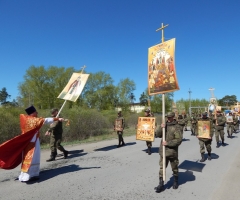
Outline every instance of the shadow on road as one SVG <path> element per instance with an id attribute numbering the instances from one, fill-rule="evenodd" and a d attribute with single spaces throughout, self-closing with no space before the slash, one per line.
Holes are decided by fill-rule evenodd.
<path id="1" fill-rule="evenodd" d="M 190 141 L 190 139 L 186 139 L 184 138 L 183 137 L 182 142 L 189 141 Z"/>
<path id="2" fill-rule="evenodd" d="M 84 150 L 71 150 L 73 151 L 68 151 L 69 153 L 67 158 L 73 158 L 83 156 L 87 154 L 88 153 L 84 153 L 83 154 Z M 64 159 L 63 154 L 59 154 L 55 157 L 58 159 L 55 160 L 58 160 Z M 59 159 L 57 158 L 59 157 Z"/>
<path id="3" fill-rule="evenodd" d="M 151 153 L 159 153 L 159 147 L 152 147 L 151 149 Z M 141 151 L 148 153 L 147 152 L 147 150 L 149 149 L 145 149 Z"/>
<path id="4" fill-rule="evenodd" d="M 190 160 L 186 160 L 182 162 L 179 166 L 180 169 L 186 169 L 187 171 L 191 171 L 202 172 L 203 169 L 206 164 L 197 162 L 189 161 Z"/>
<path id="5" fill-rule="evenodd" d="M 117 148 L 117 145 L 110 145 L 112 146 L 103 147 L 103 148 L 96 149 L 93 151 L 107 151 L 112 150 Z M 134 145 L 137 143 L 135 142 L 131 142 L 129 143 L 125 143 L 125 145 L 120 147 L 120 148 L 128 146 Z"/>
<path id="6" fill-rule="evenodd" d="M 40 178 L 39 180 L 26 182 L 26 184 L 32 184 L 42 182 L 55 177 L 59 175 L 67 173 L 74 172 L 81 170 L 97 168 L 102 168 L 100 167 L 82 167 L 84 168 L 77 166 L 79 165 L 72 164 L 74 165 L 65 166 L 53 169 L 47 169 L 40 172 Z"/>
<path id="7" fill-rule="evenodd" d="M 178 176 L 179 175 L 178 181 L 179 185 L 182 185 L 186 183 L 187 182 L 194 181 L 196 179 L 195 176 L 192 171 L 187 171 L 183 172 L 179 172 Z M 174 177 L 172 176 L 169 181 L 165 184 L 164 188 L 167 189 L 173 188 L 172 187 L 174 181 Z"/>

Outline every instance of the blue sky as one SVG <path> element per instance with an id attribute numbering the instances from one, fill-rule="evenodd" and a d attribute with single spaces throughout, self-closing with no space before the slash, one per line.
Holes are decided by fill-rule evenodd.
<path id="1" fill-rule="evenodd" d="M 189 99 L 189 87 L 192 92 L 191 99 L 208 99 L 212 96 L 208 88 L 215 88 L 214 93 L 215 97 L 219 99 L 227 95 L 236 95 L 240 101 L 238 77 L 240 72 L 239 68 L 240 64 L 239 58 L 240 54 L 240 28 L 239 24 L 240 16 L 239 12 L 240 1 L 236 0 L 125 0 L 0 0 L 0 89 L 6 87 L 8 93 L 12 96 L 10 101 L 18 96 L 18 84 L 22 81 L 26 71 L 31 65 L 47 67 L 51 66 L 80 68 L 86 64 L 86 71 L 93 73 L 103 71 L 111 75 L 115 85 L 122 79 L 128 78 L 134 81 L 136 85 L 135 95 L 138 102 L 141 93 L 147 88 L 147 76 L 148 48 L 161 42 L 161 32 L 156 32 L 162 23 L 170 25 L 164 31 L 165 40 L 176 38 L 175 59 L 175 66 L 180 89 L 174 93 L 174 100 Z"/>

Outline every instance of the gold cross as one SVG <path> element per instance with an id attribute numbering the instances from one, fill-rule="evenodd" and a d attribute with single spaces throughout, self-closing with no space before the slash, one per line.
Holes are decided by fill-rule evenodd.
<path id="1" fill-rule="evenodd" d="M 162 22 L 162 27 L 159 28 L 155 31 L 157 32 L 161 30 L 162 30 L 162 44 L 164 41 L 164 27 L 165 29 L 168 25 L 168 24 L 164 26 Z"/>

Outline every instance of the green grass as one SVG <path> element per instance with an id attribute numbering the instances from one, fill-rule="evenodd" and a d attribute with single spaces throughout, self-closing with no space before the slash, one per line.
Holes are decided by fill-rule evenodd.
<path id="1" fill-rule="evenodd" d="M 86 139 L 82 140 L 78 140 L 70 142 L 62 142 L 61 144 L 64 146 L 71 145 L 75 145 L 91 143 L 107 140 L 117 139 L 118 137 L 116 131 L 113 131 L 107 134 L 104 134 L 97 136 L 90 137 Z M 136 129 L 134 128 L 128 128 L 124 130 L 124 132 L 123 136 L 127 137 L 128 136 L 132 136 L 136 134 Z M 45 149 L 50 148 L 49 144 L 42 144 L 41 147 L 41 149 Z"/>

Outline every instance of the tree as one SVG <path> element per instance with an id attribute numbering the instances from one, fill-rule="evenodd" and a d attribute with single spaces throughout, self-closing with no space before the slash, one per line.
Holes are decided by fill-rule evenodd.
<path id="1" fill-rule="evenodd" d="M 233 105 L 237 102 L 237 98 L 236 95 L 229 95 L 231 96 L 227 95 L 225 96 L 221 99 L 218 100 L 218 105 L 223 106 L 229 106 Z"/>
<path id="2" fill-rule="evenodd" d="M 140 97 L 139 99 L 140 103 L 140 105 L 147 106 L 148 104 L 148 96 L 143 92 Z"/>
<path id="3" fill-rule="evenodd" d="M 68 82 L 74 70 L 72 67 L 68 68 L 52 66 L 46 68 L 43 66 L 37 67 L 32 65 L 26 72 L 24 76 L 24 82 L 19 84 L 19 90 L 21 95 L 18 99 L 22 106 L 28 106 L 34 104 L 40 109 L 44 109 L 48 108 L 59 107 L 63 104 L 63 100 L 56 98 L 60 93 Z"/>
<path id="4" fill-rule="evenodd" d="M 3 87 L 1 91 L 0 92 L 0 102 L 3 104 L 7 102 L 7 99 L 11 97 L 12 96 L 8 94 L 7 91 L 6 87 Z"/>
<path id="5" fill-rule="evenodd" d="M 121 79 L 117 86 L 117 94 L 119 101 L 119 105 L 123 108 L 121 109 L 125 110 L 129 109 L 129 104 L 132 102 L 128 99 L 131 99 L 131 94 L 136 88 L 134 81 L 133 81 L 128 78 L 124 79 Z M 132 98 L 135 99 L 135 98 L 136 97 Z"/>

